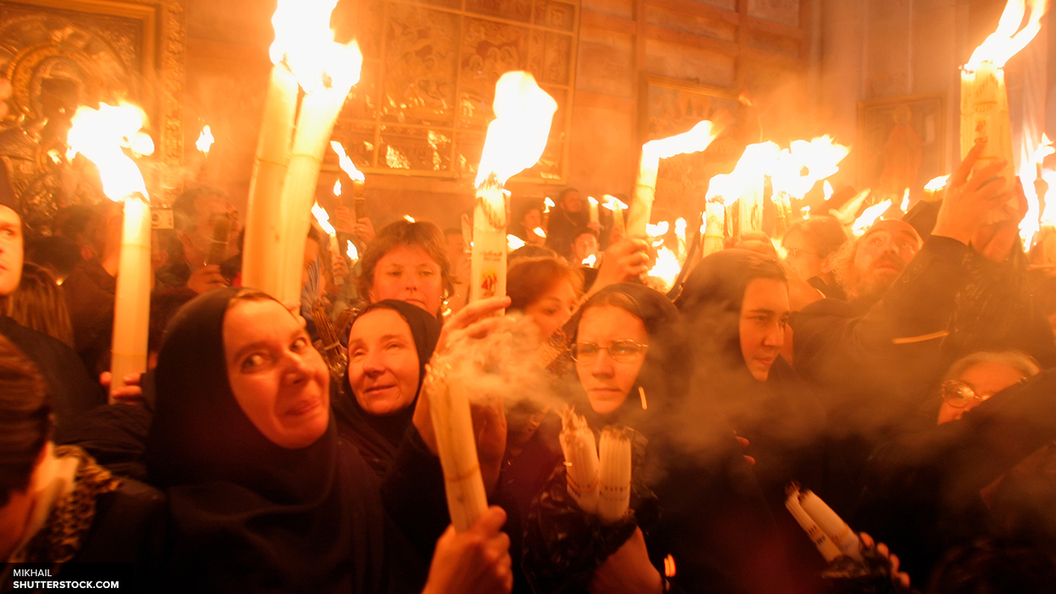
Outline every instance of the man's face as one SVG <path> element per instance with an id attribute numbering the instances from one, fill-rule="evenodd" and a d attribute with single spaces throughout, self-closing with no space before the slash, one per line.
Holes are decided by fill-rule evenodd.
<path id="1" fill-rule="evenodd" d="M 23 240 L 20 216 L 11 208 L 4 206 L 0 206 L 0 296 L 10 295 L 19 286 L 23 261 Z"/>
<path id="2" fill-rule="evenodd" d="M 592 255 L 596 255 L 598 251 L 599 247 L 597 238 L 591 233 L 583 233 L 575 239 L 572 245 L 575 258 L 573 264 L 580 263 L 585 259 Z"/>
<path id="3" fill-rule="evenodd" d="M 859 240 L 854 257 L 853 265 L 857 281 L 853 292 L 860 296 L 871 295 L 885 291 L 900 274 L 919 250 L 919 239 L 912 231 L 894 226 L 886 226 L 879 229 L 873 229 Z"/>
<path id="4" fill-rule="evenodd" d="M 800 279 L 807 280 L 822 274 L 823 270 L 824 259 L 819 256 L 816 248 L 810 245 L 804 233 L 794 230 L 787 234 L 782 243 L 786 253 L 785 261 Z"/>
<path id="5" fill-rule="evenodd" d="M 562 203 L 563 208 L 568 212 L 579 212 L 583 210 L 583 202 L 581 199 L 580 194 L 576 191 L 571 191 L 566 193 Z"/>

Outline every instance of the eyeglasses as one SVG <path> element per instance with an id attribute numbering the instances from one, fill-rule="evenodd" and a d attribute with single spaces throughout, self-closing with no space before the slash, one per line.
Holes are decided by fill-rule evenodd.
<path id="1" fill-rule="evenodd" d="M 571 356 L 576 362 L 590 363 L 596 360 L 600 352 L 607 351 L 609 355 L 614 361 L 623 363 L 632 361 L 638 356 L 645 353 L 649 347 L 632 340 L 615 340 L 605 348 L 593 343 L 577 343 L 571 346 Z"/>
<path id="2" fill-rule="evenodd" d="M 945 380 L 941 386 L 941 394 L 944 401 L 953 408 L 964 408 L 974 401 L 980 403 L 989 399 L 993 394 L 979 394 L 967 383 L 956 380 Z"/>

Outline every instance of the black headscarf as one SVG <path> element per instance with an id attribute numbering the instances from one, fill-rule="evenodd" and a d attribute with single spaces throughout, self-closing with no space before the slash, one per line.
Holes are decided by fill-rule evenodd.
<path id="1" fill-rule="evenodd" d="M 405 432 L 411 424 L 417 396 L 425 376 L 425 367 L 434 352 L 442 327 L 437 319 L 424 310 L 412 304 L 394 300 L 384 300 L 366 307 L 352 323 L 352 327 L 364 315 L 379 309 L 389 309 L 400 315 L 409 326 L 418 357 L 419 375 L 415 398 L 407 407 L 388 415 L 375 415 L 363 410 L 359 404 L 351 387 L 347 369 L 339 393 L 335 392 L 332 405 L 339 434 L 356 445 L 365 459 L 379 475 L 384 474 L 394 457 Z"/>
<path id="2" fill-rule="evenodd" d="M 205 293 L 188 303 L 172 320 L 161 347 L 156 374 L 156 412 L 147 443 L 147 467 L 152 482 L 168 490 L 174 533 L 166 586 L 176 590 L 201 589 L 220 591 L 337 591 L 373 592 L 381 590 L 384 543 L 383 512 L 374 479 L 354 448 L 338 440 L 333 422 L 316 442 L 302 449 L 285 449 L 268 440 L 247 417 L 233 395 L 227 373 L 223 336 L 223 317 L 240 290 L 224 288 Z"/>

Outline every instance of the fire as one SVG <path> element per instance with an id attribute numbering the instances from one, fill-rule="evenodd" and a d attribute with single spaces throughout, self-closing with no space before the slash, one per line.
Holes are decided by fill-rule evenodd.
<path id="1" fill-rule="evenodd" d="M 514 71 L 503 74 L 496 83 L 493 107 L 496 118 L 489 124 L 475 185 L 480 186 L 491 174 L 495 175 L 500 186 L 514 175 L 534 165 L 542 155 L 548 138 L 553 116 L 557 108 L 557 103 L 552 97 L 540 88 L 531 74 L 523 71 Z"/>
<path id="2" fill-rule="evenodd" d="M 588 196 L 588 201 L 591 206 L 597 206 L 599 205 L 599 201 L 592 196 Z"/>
<path id="3" fill-rule="evenodd" d="M 336 141 L 331 141 L 330 145 L 332 149 L 338 155 L 340 167 L 353 181 L 365 182 L 365 178 L 364 174 L 356 168 L 353 161 L 347 155 L 342 144 Z"/>
<path id="4" fill-rule="evenodd" d="M 534 234 L 540 237 L 545 239 L 547 236 L 546 232 L 540 227 L 537 227 L 532 230 Z"/>
<path id="5" fill-rule="evenodd" d="M 735 203 L 742 194 L 753 185 L 762 185 L 764 176 L 770 171 L 781 153 L 779 146 L 771 141 L 747 146 L 732 172 L 728 174 L 720 174 L 713 177 L 710 181 L 706 199 L 711 200 L 719 197 L 723 198 L 725 206 L 729 206 Z"/>
<path id="6" fill-rule="evenodd" d="M 124 103 L 117 107 L 101 103 L 98 110 L 83 106 L 79 107 L 72 121 L 67 140 L 68 147 L 67 158 L 72 160 L 77 154 L 81 154 L 95 164 L 100 172 L 104 193 L 115 202 L 137 193 L 148 199 L 148 195 L 143 176 L 135 162 L 124 152 L 123 148 L 131 148 L 144 123 L 145 115 L 139 107 Z"/>
<path id="7" fill-rule="evenodd" d="M 359 257 L 358 250 L 355 245 L 351 240 L 347 241 L 346 255 L 351 259 L 353 263 L 358 261 Z"/>
<path id="8" fill-rule="evenodd" d="M 937 177 L 929 181 L 924 187 L 925 190 L 934 192 L 943 189 L 946 185 L 950 176 L 951 175 L 946 175 Z"/>
<path id="9" fill-rule="evenodd" d="M 325 209 L 323 208 L 316 202 L 312 208 L 312 213 L 321 228 L 329 235 L 333 235 L 337 232 L 329 221 L 329 215 Z"/>
<path id="10" fill-rule="evenodd" d="M 196 143 L 196 148 L 207 157 L 215 140 L 211 132 L 211 129 L 209 125 L 205 125 L 201 131 Z"/>
<path id="11" fill-rule="evenodd" d="M 655 224 L 647 224 L 647 234 L 651 237 L 661 237 L 667 234 L 670 228 L 670 224 L 666 221 L 662 221 L 654 225 Z"/>
<path id="12" fill-rule="evenodd" d="M 855 236 L 862 236 L 891 206 L 893 202 L 889 199 L 867 208 L 863 212 L 854 222 L 852 226 L 852 231 Z"/>
<path id="13" fill-rule="evenodd" d="M 664 285 L 666 291 L 672 288 L 681 270 L 681 266 L 675 254 L 669 249 L 665 247 L 661 247 L 657 253 L 656 263 L 647 275 L 659 279 Z"/>
<path id="14" fill-rule="evenodd" d="M 507 236 L 507 245 L 509 250 L 512 251 L 523 247 L 527 244 L 518 237 L 509 233 Z"/>
<path id="15" fill-rule="evenodd" d="M 597 260 L 597 256 L 593 254 L 582 260 L 581 265 L 592 268 L 596 264 Z"/>
<path id="16" fill-rule="evenodd" d="M 1056 153 L 1056 148 L 1052 147 L 1053 141 L 1048 138 L 1047 134 L 1043 133 L 1042 138 L 1037 149 L 1032 157 L 1032 161 L 1037 164 L 1041 164 L 1047 156 Z"/>
<path id="17" fill-rule="evenodd" d="M 405 220 L 410 223 L 415 223 L 416 221 L 414 218 L 409 215 L 405 215 L 403 216 L 404 220 Z"/>
<path id="18" fill-rule="evenodd" d="M 333 192 L 335 196 L 341 196 L 343 190 L 342 185 L 340 180 L 336 180 L 333 188 Z"/>
<path id="19" fill-rule="evenodd" d="M 647 154 L 650 158 L 658 160 L 671 157 L 680 154 L 697 152 L 705 150 L 718 135 L 721 131 L 721 127 L 713 124 L 710 120 L 699 121 L 690 131 L 663 139 L 652 140 L 643 144 L 643 159 Z"/>
<path id="20" fill-rule="evenodd" d="M 909 208 L 910 202 L 909 189 L 907 188 L 904 193 L 904 195 L 900 206 L 902 213 L 907 213 Z"/>
<path id="21" fill-rule="evenodd" d="M 829 181 L 825 180 L 823 184 L 823 189 L 824 199 L 826 202 L 831 199 L 834 192 L 833 188 Z"/>
<path id="22" fill-rule="evenodd" d="M 965 71 L 972 72 L 976 71 L 984 61 L 991 61 L 997 69 L 1003 67 L 1010 58 L 1024 48 L 1036 35 L 1040 30 L 1040 20 L 1047 10 L 1047 0 L 1008 0 L 995 32 L 976 48 L 968 62 L 963 67 Z M 1020 28 L 1029 5 L 1030 11 L 1027 24 Z"/>
<path id="23" fill-rule="evenodd" d="M 625 211 L 629 209 L 628 205 L 623 202 L 614 196 L 607 194 L 603 196 L 603 201 L 601 205 L 605 208 L 614 211 L 616 210 L 617 206 Z"/>
<path id="24" fill-rule="evenodd" d="M 551 209 L 556 206 L 554 202 L 547 196 L 544 200 L 544 209 L 545 207 L 544 213 L 549 213 Z"/>
<path id="25" fill-rule="evenodd" d="M 362 55 L 355 41 L 342 45 L 334 42 L 334 34 L 330 28 L 331 14 L 338 0 L 279 0 L 272 21 L 275 32 L 275 40 L 270 49 L 270 57 L 274 64 L 284 63 L 296 76 L 299 84 L 308 93 L 322 88 L 341 89 L 346 87 L 350 89 L 361 77 Z"/>
<path id="26" fill-rule="evenodd" d="M 781 151 L 770 172 L 775 192 L 782 192 L 792 197 L 802 199 L 817 182 L 832 176 L 839 171 L 838 165 L 850 152 L 850 148 L 835 143 L 831 137 L 827 135 L 807 141 L 798 139 L 790 143 L 790 147 Z M 829 189 L 831 197 L 831 185 Z"/>

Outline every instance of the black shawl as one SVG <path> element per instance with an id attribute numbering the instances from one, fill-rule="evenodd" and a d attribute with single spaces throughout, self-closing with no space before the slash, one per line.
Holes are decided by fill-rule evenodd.
<path id="1" fill-rule="evenodd" d="M 340 436 L 356 445 L 363 457 L 379 476 L 383 476 L 391 465 L 405 433 L 411 424 L 417 396 L 407 407 L 389 415 L 374 415 L 363 410 L 356 399 L 350 384 L 347 369 L 338 393 L 334 391 L 332 407 Z M 352 323 L 352 327 L 361 316 L 378 309 L 390 309 L 396 312 L 407 322 L 413 338 L 419 364 L 419 392 L 425 375 L 425 366 L 431 358 L 439 337 L 442 326 L 436 318 L 417 306 L 396 300 L 385 300 L 366 307 Z"/>
<path id="2" fill-rule="evenodd" d="M 159 354 L 155 418 L 147 442 L 147 467 L 152 481 L 169 493 L 172 533 L 163 587 L 176 591 L 378 592 L 383 590 L 384 514 L 372 473 L 352 446 L 338 439 L 333 423 L 314 444 L 300 449 L 284 449 L 265 438 L 242 411 L 232 392 L 227 375 L 222 330 L 225 313 L 239 289 L 218 289 L 197 297 L 178 312 L 169 327 Z"/>

